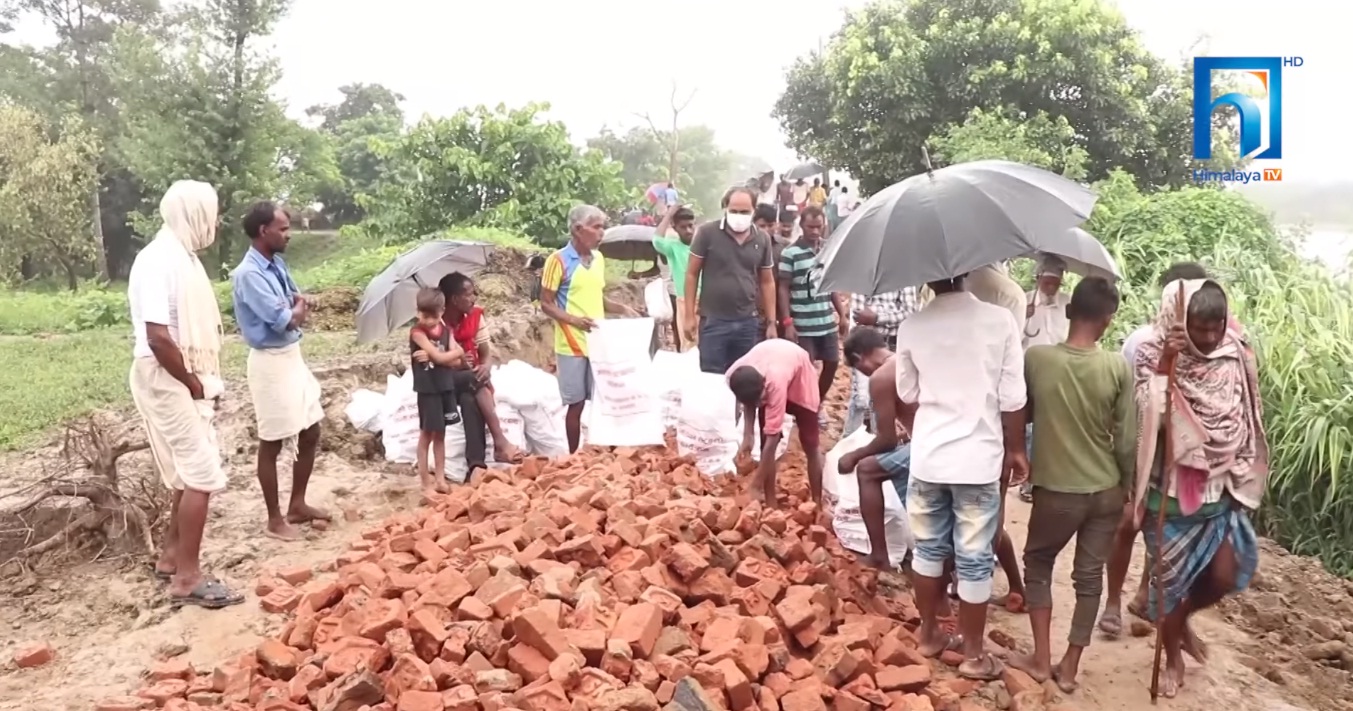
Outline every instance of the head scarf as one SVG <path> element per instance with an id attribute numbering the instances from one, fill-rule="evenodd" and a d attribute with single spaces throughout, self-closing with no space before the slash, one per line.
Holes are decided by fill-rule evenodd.
<path id="1" fill-rule="evenodd" d="M 1229 318 L 1221 343 L 1209 353 L 1201 353 L 1191 341 L 1175 358 L 1175 390 L 1170 393 L 1175 474 L 1170 493 L 1178 498 L 1184 514 L 1190 514 L 1203 504 L 1213 502 L 1223 489 L 1248 508 L 1257 508 L 1263 494 L 1268 470 L 1268 455 L 1263 425 L 1255 359 L 1251 350 Z M 1139 449 L 1139 464 L 1149 467 L 1155 458 L 1155 438 L 1164 408 L 1163 376 L 1156 374 L 1170 327 L 1186 324 L 1188 305 L 1210 279 L 1176 281 L 1166 285 L 1152 335 L 1138 347 L 1136 367 L 1139 400 L 1143 409 L 1140 433 L 1151 445 Z M 1139 492 L 1144 488 L 1146 478 L 1138 474 Z M 1182 289 L 1184 310 L 1179 308 Z"/>
<path id="2" fill-rule="evenodd" d="M 188 371 L 198 375 L 218 376 L 220 372 L 219 358 L 222 342 L 222 326 L 219 308 L 211 282 L 196 252 L 212 245 L 215 238 L 219 206 L 216 191 L 207 183 L 184 180 L 176 182 L 165 192 L 160 204 L 160 214 L 164 222 L 155 239 L 173 243 L 173 248 L 166 250 L 179 257 L 175 267 L 181 281 L 177 296 L 178 345 Z"/>

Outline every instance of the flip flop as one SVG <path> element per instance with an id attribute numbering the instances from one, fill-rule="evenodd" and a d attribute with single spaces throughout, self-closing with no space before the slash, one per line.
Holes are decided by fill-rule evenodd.
<path id="1" fill-rule="evenodd" d="M 975 660 L 965 660 L 958 668 L 958 674 L 963 677 L 975 681 L 990 682 L 1001 678 L 1004 671 L 1004 665 L 994 655 L 987 653 Z M 982 664 L 984 669 L 975 670 L 971 667 L 975 664 Z"/>
<path id="2" fill-rule="evenodd" d="M 1108 637 L 1116 639 L 1121 636 L 1123 629 L 1122 615 L 1120 611 L 1112 610 L 1106 610 L 1101 616 L 1098 622 L 1098 629 Z"/>
<path id="3" fill-rule="evenodd" d="M 152 565 L 148 566 L 153 577 L 158 581 L 163 582 L 167 582 L 172 579 L 173 573 L 159 570 L 153 563 Z"/>
<path id="4" fill-rule="evenodd" d="M 196 606 L 208 609 L 220 609 L 241 603 L 245 600 L 243 595 L 230 589 L 217 579 L 210 577 L 204 577 L 188 595 L 171 595 L 171 604 L 176 609 L 186 606 Z"/>
<path id="5" fill-rule="evenodd" d="M 931 655 L 925 655 L 931 658 L 937 658 L 946 651 L 961 651 L 963 643 L 963 639 L 961 634 L 951 633 L 945 633 L 946 639 L 945 644 Z"/>

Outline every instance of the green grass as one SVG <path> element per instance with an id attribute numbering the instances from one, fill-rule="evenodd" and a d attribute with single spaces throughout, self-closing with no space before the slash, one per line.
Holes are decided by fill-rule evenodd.
<path id="1" fill-rule="evenodd" d="M 0 291 L 0 335 L 20 335 L 71 334 L 99 328 L 127 324 L 129 319 L 125 283 L 114 283 L 106 287 L 88 286 L 77 292 L 27 289 Z M 285 256 L 296 280 L 303 290 L 312 292 L 338 287 L 363 287 L 398 255 L 412 247 L 413 243 L 384 244 L 354 231 L 297 233 Z M 489 228 L 459 228 L 446 231 L 441 237 L 485 242 L 523 250 L 540 250 L 538 246 L 519 235 Z M 225 314 L 231 315 L 232 308 L 229 281 L 215 284 L 218 302 Z"/>
<path id="2" fill-rule="evenodd" d="M 131 362 L 132 337 L 124 328 L 104 328 L 77 334 L 40 337 L 0 336 L 0 415 L 0 451 L 22 448 L 37 443 L 43 433 L 64 422 L 96 409 L 129 403 L 127 380 Z M 307 334 L 303 342 L 305 356 L 312 365 L 337 357 L 358 353 L 379 352 L 389 347 L 381 343 L 357 345 L 351 333 L 319 333 Z M 222 356 L 222 369 L 227 377 L 243 377 L 248 349 L 236 338 L 229 338 Z M 229 397 L 248 397 L 247 392 L 230 392 Z"/>

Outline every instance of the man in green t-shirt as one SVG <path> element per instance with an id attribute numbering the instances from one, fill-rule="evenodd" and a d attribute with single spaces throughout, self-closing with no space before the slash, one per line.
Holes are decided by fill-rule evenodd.
<path id="1" fill-rule="evenodd" d="M 1104 278 L 1090 277 L 1077 284 L 1068 306 L 1069 332 L 1064 343 L 1032 346 L 1024 354 L 1029 410 L 1033 424 L 1031 478 L 1034 488 L 1024 559 L 1027 602 L 1035 645 L 1034 655 L 1013 657 L 1009 663 L 1040 682 L 1052 677 L 1066 694 L 1074 690 L 1082 651 L 1089 645 L 1102 592 L 1104 567 L 1132 485 L 1136 454 L 1136 412 L 1132 372 L 1121 353 L 1101 349 L 1098 343 L 1112 322 L 1120 301 L 1116 288 Z M 1074 535 L 1077 540 L 1072 576 L 1076 598 L 1066 653 L 1054 668 L 1050 660 L 1051 578 L 1056 558 Z"/>
<path id="2" fill-rule="evenodd" d="M 695 322 L 695 315 L 685 313 L 685 289 L 691 242 L 695 231 L 695 215 L 690 208 L 679 205 L 671 205 L 655 231 L 653 243 L 655 251 L 667 261 L 670 271 L 670 279 L 675 292 L 674 342 L 678 350 L 683 352 L 695 345 L 692 339 L 683 339 L 682 334 L 686 333 L 686 324 Z M 669 232 L 675 232 L 676 238 L 669 237 Z"/>

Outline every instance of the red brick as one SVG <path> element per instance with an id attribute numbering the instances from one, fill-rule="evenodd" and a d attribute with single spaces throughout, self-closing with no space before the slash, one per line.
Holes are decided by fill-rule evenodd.
<path id="1" fill-rule="evenodd" d="M 104 699 L 95 705 L 94 711 L 142 711 L 155 708 L 156 704 L 153 700 L 135 696 L 121 696 Z"/>
<path id="2" fill-rule="evenodd" d="M 658 636 L 662 629 L 663 612 L 659 607 L 651 603 L 638 603 L 625 609 L 618 618 L 611 632 L 612 638 L 620 639 L 630 644 L 636 658 L 648 659 L 653 652 Z"/>
<path id="3" fill-rule="evenodd" d="M 191 663 L 185 657 L 176 657 L 157 663 L 149 672 L 148 679 L 153 682 L 169 679 L 180 679 L 191 682 L 196 676 L 196 672 Z"/>
<path id="4" fill-rule="evenodd" d="M 782 711 L 826 711 L 826 706 L 816 688 L 807 688 L 793 691 L 779 698 Z"/>
<path id="5" fill-rule="evenodd" d="M 534 648 L 524 643 L 519 643 L 509 648 L 508 655 L 507 668 L 514 673 L 522 677 L 528 684 L 549 675 L 550 661 Z"/>
<path id="6" fill-rule="evenodd" d="M 267 677 L 275 680 L 288 681 L 294 676 L 299 665 L 297 651 L 275 639 L 266 639 L 255 649 L 255 654 L 258 661 L 260 671 Z"/>
<path id="7" fill-rule="evenodd" d="M 409 654 L 399 655 L 395 661 L 384 683 L 385 697 L 388 701 L 399 702 L 403 694 L 410 691 L 437 691 L 437 685 L 428 665 L 416 656 Z"/>
<path id="8" fill-rule="evenodd" d="M 301 592 L 290 586 L 282 586 L 275 589 L 260 600 L 260 607 L 267 612 L 277 614 L 293 611 L 300 604 L 302 597 Z"/>
<path id="9" fill-rule="evenodd" d="M 723 675 L 723 687 L 728 697 L 730 705 L 734 711 L 743 711 L 754 706 L 756 702 L 750 682 L 746 676 L 733 660 L 726 660 L 714 665 Z"/>
<path id="10" fill-rule="evenodd" d="M 873 675 L 878 688 L 886 692 L 891 691 L 901 691 L 911 693 L 917 693 L 924 689 L 931 681 L 931 670 L 928 664 L 901 667 L 893 666 L 886 666 L 879 669 Z"/>
<path id="11" fill-rule="evenodd" d="M 285 582 L 293 586 L 299 585 L 306 582 L 311 579 L 313 575 L 313 569 L 309 566 L 299 565 L 294 566 L 278 571 L 277 575 Z"/>
<path id="12" fill-rule="evenodd" d="M 185 696 L 189 682 L 179 679 L 172 679 L 157 682 L 138 691 L 137 695 L 154 701 L 157 705 L 162 706 L 170 699 Z"/>
<path id="13" fill-rule="evenodd" d="M 568 652 L 571 647 L 569 639 L 547 612 L 538 606 L 523 611 L 515 617 L 512 623 L 513 632 L 516 638 L 540 653 L 547 661 L 551 661 Z"/>
<path id="14" fill-rule="evenodd" d="M 397 706 L 398 711 L 444 711 L 444 706 L 442 694 L 436 691 L 426 691 L 416 690 L 406 692 L 400 696 Z"/>
<path id="15" fill-rule="evenodd" d="M 33 668 L 47 664 L 55 657 L 55 651 L 50 645 L 44 642 L 37 642 L 21 646 L 13 653 L 13 661 L 20 669 Z"/>
<path id="16" fill-rule="evenodd" d="M 1008 691 L 1012 697 L 1025 692 L 1035 691 L 1041 694 L 1043 690 L 1042 686 L 1026 673 L 1007 664 L 1002 678 Z"/>
<path id="17" fill-rule="evenodd" d="M 684 542 L 680 542 L 670 548 L 662 557 L 662 562 L 670 568 L 681 581 L 689 583 L 697 579 L 709 569 L 711 563 L 693 546 Z"/>

